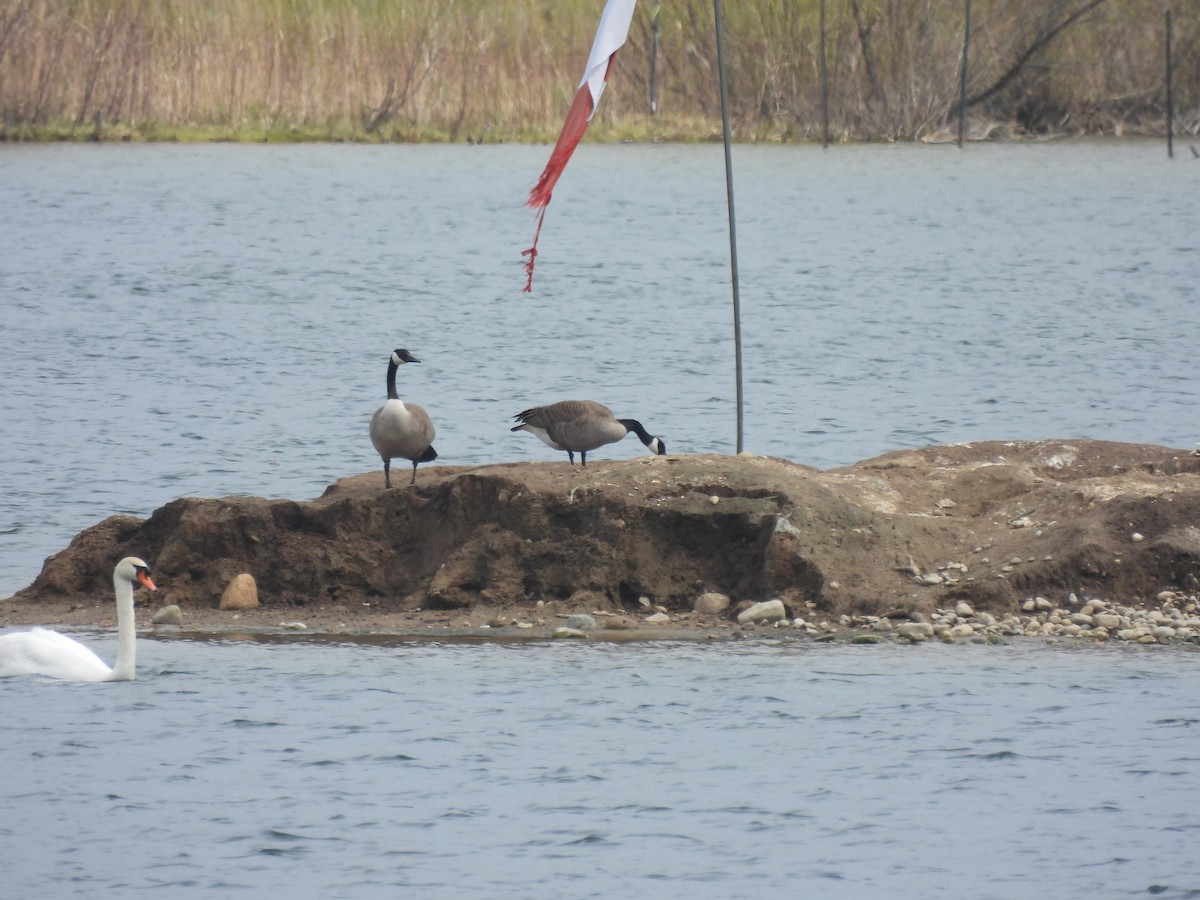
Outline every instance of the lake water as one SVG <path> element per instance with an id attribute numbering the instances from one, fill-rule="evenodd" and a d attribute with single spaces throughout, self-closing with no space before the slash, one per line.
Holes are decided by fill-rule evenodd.
<path id="1" fill-rule="evenodd" d="M 736 438 L 734 358 L 723 157 L 719 146 L 583 146 L 570 163 L 547 214 L 533 295 L 523 295 L 522 251 L 533 239 L 533 218 L 521 205 L 550 151 L 528 146 L 2 146 L 0 154 L 0 295 L 6 351 L 0 355 L 0 416 L 4 436 L 0 483 L 0 597 L 29 584 L 46 558 L 82 529 L 113 513 L 148 514 L 179 495 L 313 498 L 338 477 L 377 468 L 366 425 L 382 398 L 389 351 L 407 346 L 423 363 L 401 369 L 400 393 L 428 407 L 438 428 L 436 448 L 447 465 L 561 458 L 528 434 L 510 434 L 511 415 L 530 405 L 570 397 L 596 398 L 643 422 L 676 453 L 732 452 Z M 826 469 L 900 448 L 983 439 L 1096 438 L 1193 448 L 1197 441 L 1193 360 L 1200 341 L 1200 163 L 1147 141 L 968 146 L 734 147 L 744 359 L 746 448 Z M 612 459 L 646 452 L 631 438 L 602 452 Z"/>
<path id="2" fill-rule="evenodd" d="M 1200 770 L 1200 654 L 1193 648 L 1057 648 L 1034 642 L 1004 646 L 832 646 L 808 642 L 636 645 L 142 641 L 137 682 L 71 686 L 20 678 L 1 679 L 0 877 L 5 897 L 191 897 L 854 898 L 1198 897 L 1196 773 Z M 116 652 L 113 639 L 93 638 L 103 656 Z"/>
<path id="3" fill-rule="evenodd" d="M 599 645 L 143 640 L 136 683 L 80 686 L 0 679 L 0 896 L 495 897 L 1197 897 L 1197 652 L 1191 648 L 1004 646 L 849 647 L 802 643 Z M 366 433 L 393 347 L 406 346 L 424 362 L 401 370 L 400 393 L 432 411 L 445 464 L 561 457 L 508 425 L 531 403 L 590 396 L 642 420 L 678 454 L 735 449 L 734 374 L 723 163 L 719 146 L 583 146 L 559 186 L 547 218 L 533 295 L 518 293 L 534 221 L 520 204 L 548 155 L 548 147 L 6 146 L 0 146 L 0 298 L 6 351 L 0 355 L 0 596 L 24 586 L 75 533 L 115 512 L 145 516 L 178 495 L 314 497 L 336 478 L 378 467 Z M 1193 363 L 1200 332 L 1200 162 L 1166 160 L 1161 145 L 1134 141 L 967 147 L 735 147 L 748 450 L 830 468 L 900 448 L 979 439 L 1081 437 L 1195 446 Z M 603 452 L 619 459 L 646 451 L 630 439 Z M 116 643 L 107 633 L 87 639 L 110 659 Z"/>

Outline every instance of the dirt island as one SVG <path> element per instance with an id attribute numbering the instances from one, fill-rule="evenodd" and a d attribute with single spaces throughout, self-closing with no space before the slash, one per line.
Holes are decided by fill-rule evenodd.
<path id="1" fill-rule="evenodd" d="M 653 615 L 666 634 L 737 627 L 737 614 L 753 603 L 778 598 L 790 621 L 825 627 L 878 620 L 924 622 L 960 605 L 998 619 L 1097 598 L 1149 608 L 1194 605 L 1200 574 L 1200 458 L 1182 449 L 1096 441 L 1050 440 L 967 443 L 897 451 L 845 467 L 822 471 L 782 459 L 747 455 L 647 456 L 625 461 L 590 460 L 586 468 L 564 462 L 421 468 L 415 485 L 384 490 L 382 471 L 346 477 L 312 500 L 270 500 L 257 497 L 180 498 L 143 519 L 117 515 L 87 529 L 47 561 L 33 583 L 0 605 L 0 626 L 32 624 L 111 625 L 111 571 L 115 560 L 132 553 L 152 562 L 158 594 L 139 593 L 139 620 L 166 603 L 179 606 L 187 629 L 302 627 L 312 632 L 523 627 L 538 635 L 581 613 L 638 627 Z M 217 608 L 224 589 L 240 572 L 254 575 L 260 606 L 235 613 Z M 696 600 L 707 592 L 729 597 L 728 610 L 696 613 Z"/>

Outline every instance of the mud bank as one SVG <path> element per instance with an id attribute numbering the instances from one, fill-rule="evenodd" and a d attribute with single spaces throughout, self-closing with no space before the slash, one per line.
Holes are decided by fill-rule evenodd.
<path id="1" fill-rule="evenodd" d="M 613 622 L 665 612 L 671 621 L 663 631 L 734 627 L 737 613 L 755 601 L 779 597 L 790 616 L 835 622 L 846 616 L 925 620 L 960 602 L 998 617 L 1019 612 L 1035 597 L 1059 605 L 1071 594 L 1153 606 L 1164 592 L 1195 595 L 1200 575 L 1200 459 L 1175 448 L 1090 441 L 977 442 L 894 452 L 847 467 L 823 471 L 771 457 L 703 455 L 591 461 L 586 469 L 563 462 L 421 468 L 416 485 L 384 490 L 382 472 L 346 477 L 312 501 L 236 497 L 177 499 L 144 520 L 120 515 L 87 529 L 47 562 L 32 584 L 0 605 L 0 624 L 107 624 L 112 621 L 111 572 L 115 560 L 132 553 L 152 562 L 159 592 L 138 597 L 146 615 L 166 603 L 180 606 L 186 628 L 273 627 L 301 621 L 309 632 L 392 630 L 550 629 L 569 613 L 587 612 Z M 237 613 L 216 609 L 227 583 L 244 571 L 256 579 L 261 606 Z M 732 599 L 727 612 L 706 618 L 692 611 L 698 596 L 715 591 Z"/>

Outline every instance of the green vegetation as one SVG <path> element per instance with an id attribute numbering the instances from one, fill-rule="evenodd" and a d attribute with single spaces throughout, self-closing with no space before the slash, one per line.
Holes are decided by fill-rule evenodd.
<path id="1" fill-rule="evenodd" d="M 0 140 L 465 141 L 553 141 L 581 74 L 604 0 L 0 0 Z M 969 114 L 974 135 L 1161 132 L 1165 124 L 1162 0 L 973 0 Z M 835 140 L 913 140 L 944 135 L 956 116 L 963 33 L 963 0 L 825 0 L 830 129 Z M 711 0 L 642 0 L 589 138 L 595 140 L 708 140 L 720 135 L 720 115 Z M 734 0 L 723 5 L 731 112 L 738 139 L 749 141 L 817 140 L 821 132 L 818 0 Z M 1177 130 L 1200 133 L 1200 23 L 1194 13 L 1175 18 Z M 654 10 L 659 9 L 657 55 L 652 59 Z M 652 89 L 658 99 L 657 113 L 649 112 Z"/>

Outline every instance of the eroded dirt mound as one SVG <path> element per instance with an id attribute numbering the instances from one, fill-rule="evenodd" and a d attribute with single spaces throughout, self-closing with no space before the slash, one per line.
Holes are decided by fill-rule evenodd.
<path id="1" fill-rule="evenodd" d="M 690 609 L 698 594 L 715 589 L 739 602 L 777 596 L 793 607 L 809 601 L 828 614 L 928 610 L 960 598 L 999 613 L 1036 594 L 1059 599 L 1068 592 L 1133 600 L 1171 589 L 1195 593 L 1200 567 L 1200 459 L 1165 447 L 1080 441 L 974 443 L 892 453 L 845 468 L 824 472 L 774 458 L 707 455 L 591 462 L 585 470 L 563 462 L 421 468 L 416 486 L 383 490 L 382 472 L 345 478 L 314 501 L 183 498 L 160 508 L 147 520 L 115 516 L 83 532 L 13 599 L 19 604 L 108 598 L 114 561 L 131 553 L 153 561 L 161 602 L 196 608 L 215 606 L 226 584 L 241 571 L 253 574 L 265 606 L 362 601 L 382 610 L 446 609 L 581 597 L 614 609 L 636 605 L 641 596 L 669 609 Z"/>

